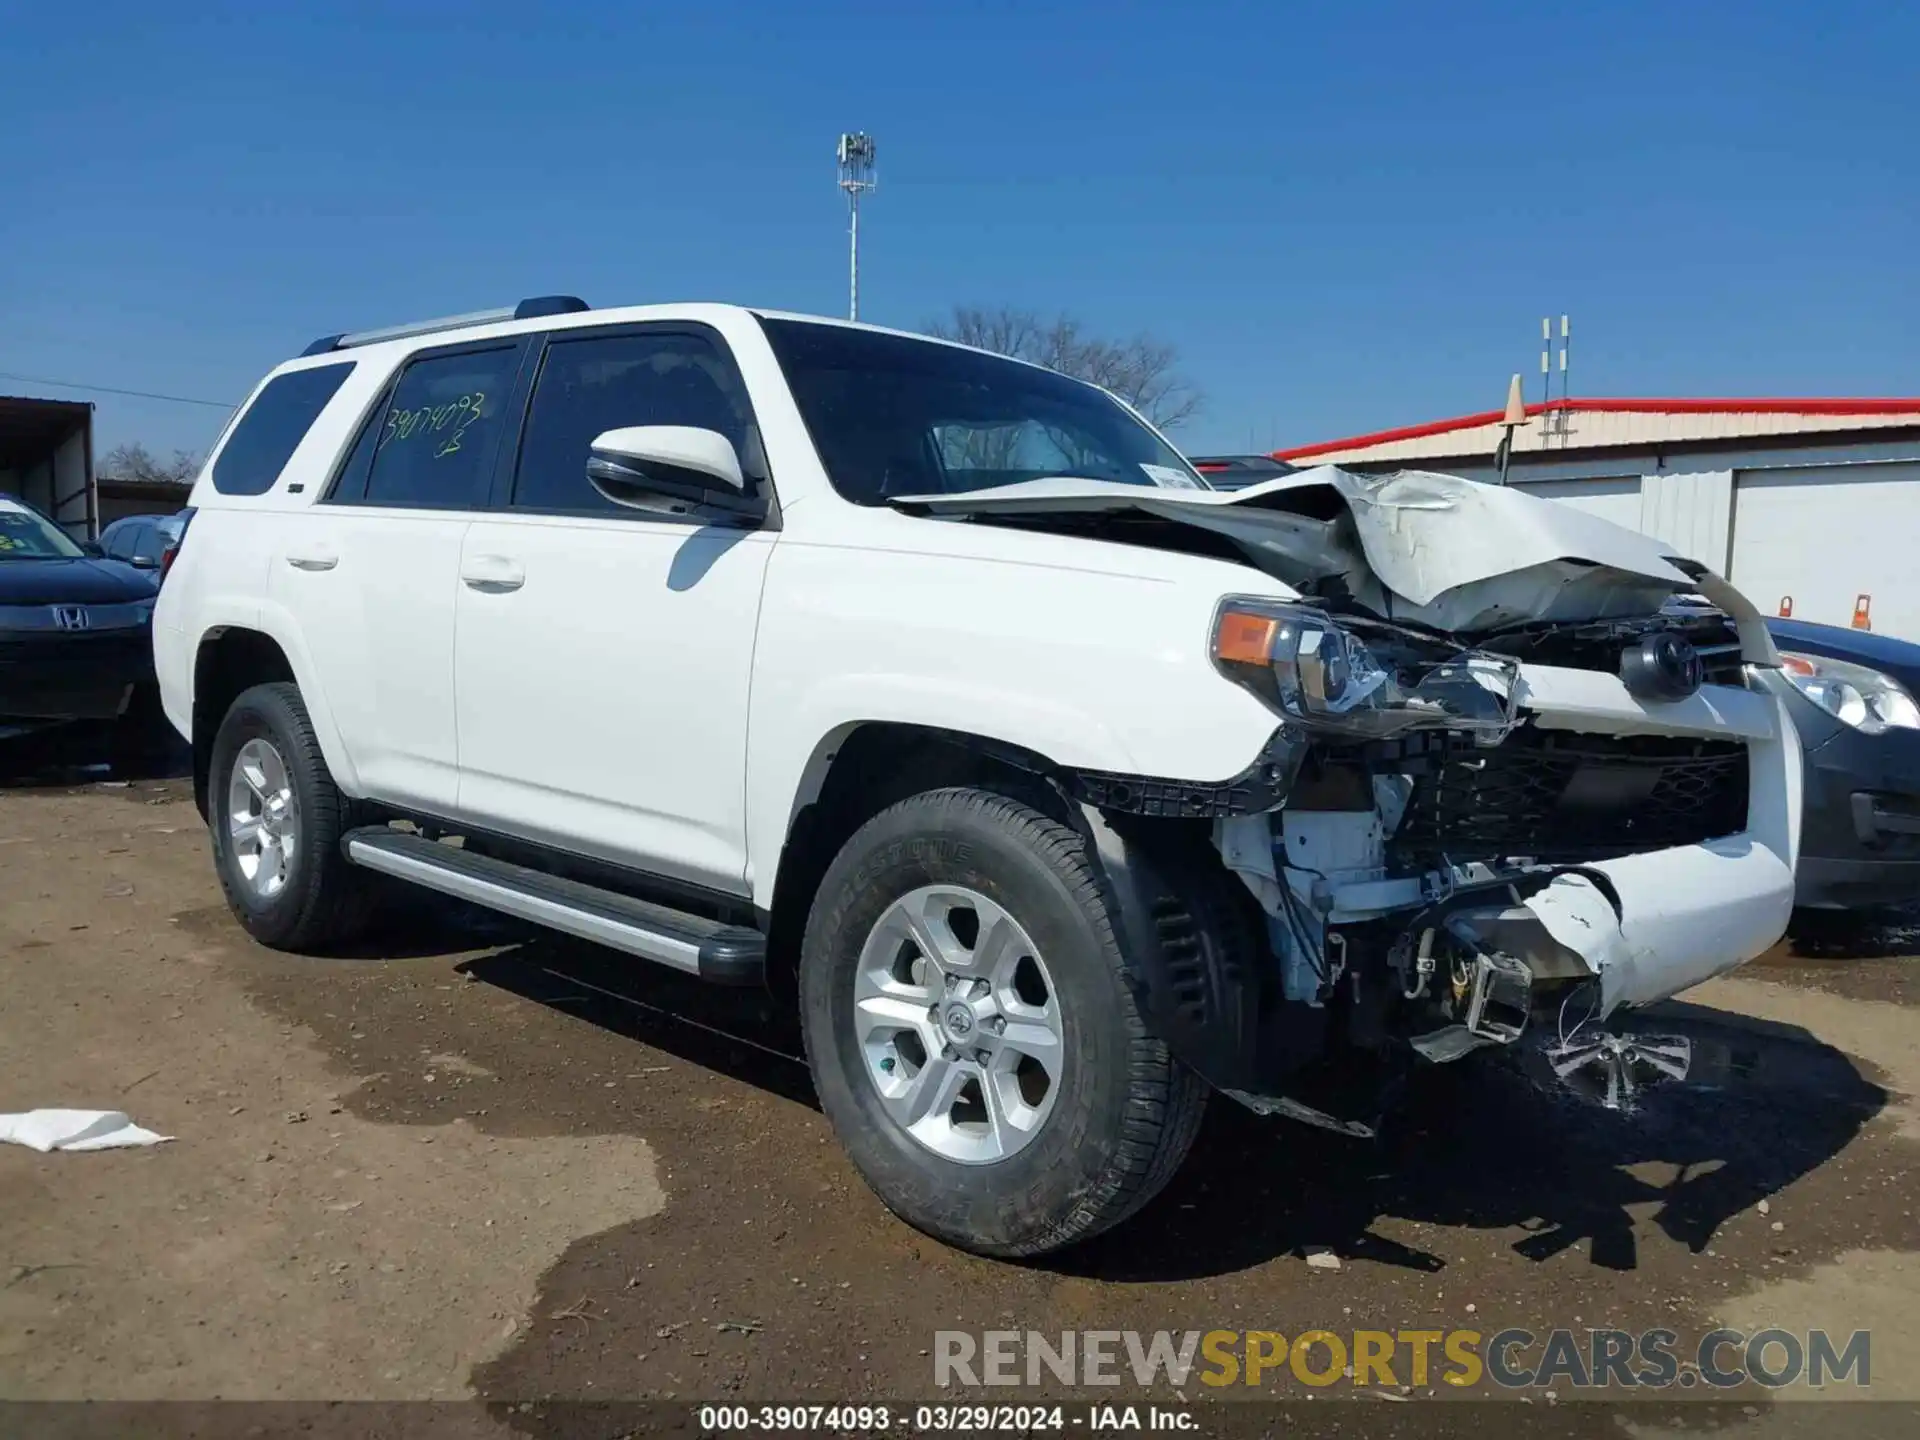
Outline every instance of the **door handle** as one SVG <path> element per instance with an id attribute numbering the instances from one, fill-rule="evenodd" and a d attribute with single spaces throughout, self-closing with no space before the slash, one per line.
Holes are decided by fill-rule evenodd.
<path id="1" fill-rule="evenodd" d="M 525 583 L 525 573 L 522 564 L 508 557 L 484 554 L 468 557 L 462 564 L 461 579 L 469 588 L 488 593 L 502 593 L 517 590 Z"/>
<path id="2" fill-rule="evenodd" d="M 337 566 L 339 559 L 337 552 L 325 547 L 316 547 L 309 550 L 290 552 L 285 557 L 288 564 L 295 569 L 312 572 L 330 571 Z"/>

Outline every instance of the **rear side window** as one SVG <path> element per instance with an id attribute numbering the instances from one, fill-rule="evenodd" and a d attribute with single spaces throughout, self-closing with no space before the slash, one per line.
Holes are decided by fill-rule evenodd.
<path id="1" fill-rule="evenodd" d="M 211 475 L 215 490 L 228 495 L 260 495 L 274 487 L 284 466 L 323 409 L 330 402 L 354 366 L 349 362 L 288 372 L 269 381 L 243 416 L 215 461 Z"/>
<path id="2" fill-rule="evenodd" d="M 415 360 L 402 372 L 372 440 L 374 451 L 365 491 L 366 504 L 429 508 L 477 508 L 485 504 L 509 395 L 522 351 L 518 343 L 499 348 L 437 355 Z"/>

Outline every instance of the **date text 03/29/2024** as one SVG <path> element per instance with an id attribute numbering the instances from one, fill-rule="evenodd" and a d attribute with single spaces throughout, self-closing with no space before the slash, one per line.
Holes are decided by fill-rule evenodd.
<path id="1" fill-rule="evenodd" d="M 1188 1409 L 1150 1404 L 1044 1405 L 1000 1405 L 940 1404 L 899 1407 L 868 1405 L 720 1405 L 700 1407 L 696 1418 L 702 1433 L 819 1431 L 836 1433 L 883 1432 L 901 1430 L 930 1433 L 1031 1433 L 1082 1430 L 1093 1433 L 1135 1431 L 1194 1432 L 1199 1422 Z"/>

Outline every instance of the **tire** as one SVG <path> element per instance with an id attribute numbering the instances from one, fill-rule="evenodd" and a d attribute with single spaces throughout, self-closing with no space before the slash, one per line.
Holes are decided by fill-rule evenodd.
<path id="1" fill-rule="evenodd" d="M 1172 1179 L 1198 1131 L 1208 1088 L 1147 1031 L 1130 989 L 1108 888 L 1081 835 L 1022 804 L 978 789 L 944 789 L 905 799 L 864 824 L 831 863 L 815 898 L 801 950 L 800 987 L 803 1039 L 822 1107 L 863 1177 L 892 1211 L 914 1227 L 960 1248 L 1000 1257 L 1034 1257 L 1095 1236 L 1133 1215 Z M 1029 1104 L 1030 1057 L 1008 1072 L 1009 1050 L 997 1050 L 939 1124 L 939 1111 L 911 1121 L 913 1087 L 954 1072 L 936 1070 L 934 1044 L 951 1044 L 951 995 L 924 966 L 925 947 L 899 937 L 904 913 L 935 914 L 944 904 L 946 958 L 1001 973 L 967 945 L 1003 956 L 1030 950 L 1042 983 L 1018 960 L 1012 997 L 997 978 L 979 998 L 979 985 L 962 977 L 961 1000 L 987 1009 L 966 1035 L 983 1035 L 1001 1019 L 1001 1046 L 1014 1046 L 1044 992 L 1058 1030 L 1057 1065 L 1040 1099 Z M 905 998 L 880 1021 L 855 1012 L 857 994 L 871 996 L 883 970 Z M 1002 914 L 1017 926 L 1017 942 L 1004 949 L 984 933 Z M 1009 1095 L 985 1122 L 987 1082 Z M 912 1017 L 929 996 L 927 1026 Z M 910 1098 L 883 1099 L 883 1084 Z M 888 1032 L 896 1008 L 906 1028 Z"/>
<path id="2" fill-rule="evenodd" d="M 356 936 L 370 918 L 375 892 L 371 877 L 351 867 L 340 851 L 340 837 L 351 825 L 351 802 L 331 779 L 297 686 L 285 682 L 254 686 L 237 697 L 219 725 L 210 755 L 207 815 L 218 877 L 234 915 L 253 938 L 271 947 L 296 952 L 322 951 Z M 289 799 L 271 815 L 281 845 L 248 844 L 235 817 L 245 808 L 267 817 L 269 806 L 259 804 L 264 790 Z M 244 761 L 251 768 L 264 761 L 268 785 L 250 786 L 234 774 Z M 269 884 L 257 878 L 269 863 L 279 879 Z"/>

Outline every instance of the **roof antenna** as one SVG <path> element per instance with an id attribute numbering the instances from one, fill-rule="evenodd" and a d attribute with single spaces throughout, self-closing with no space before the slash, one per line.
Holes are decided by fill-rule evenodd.
<path id="1" fill-rule="evenodd" d="M 1560 336 L 1561 342 L 1560 367 L 1562 386 L 1562 421 L 1560 429 L 1563 449 L 1568 442 L 1570 426 L 1570 325 L 1569 316 L 1563 313 L 1560 319 Z"/>
<path id="2" fill-rule="evenodd" d="M 1551 402 L 1551 352 L 1552 330 L 1550 317 L 1542 317 L 1542 350 L 1540 360 L 1540 371 L 1542 379 L 1542 403 Z"/>

